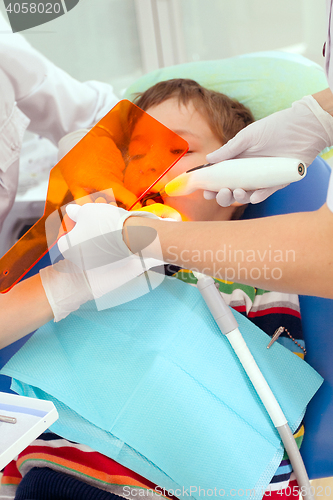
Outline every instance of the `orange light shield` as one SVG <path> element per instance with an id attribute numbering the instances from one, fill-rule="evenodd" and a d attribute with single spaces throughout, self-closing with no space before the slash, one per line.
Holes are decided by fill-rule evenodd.
<path id="1" fill-rule="evenodd" d="M 78 144 L 65 155 L 50 172 L 47 196 L 43 217 L 0 259 L 0 292 L 6 292 L 22 278 L 54 245 L 62 232 L 67 230 L 64 219 L 66 205 L 75 201 L 80 204 L 98 201 L 102 196 L 106 202 L 117 202 L 118 206 L 128 209 L 139 208 L 141 199 L 158 183 L 159 190 L 162 184 L 158 182 L 186 152 L 188 148 L 187 142 L 129 101 L 123 99 L 83 137 Z M 47 239 L 44 231 L 47 218 Z"/>

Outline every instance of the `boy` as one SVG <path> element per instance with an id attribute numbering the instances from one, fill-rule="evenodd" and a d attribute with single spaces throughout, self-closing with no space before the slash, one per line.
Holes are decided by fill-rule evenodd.
<path id="1" fill-rule="evenodd" d="M 207 154 L 224 144 L 240 130 L 253 121 L 252 113 L 242 105 L 217 92 L 213 92 L 203 88 L 194 81 L 180 79 L 158 83 L 136 98 L 136 104 L 169 128 L 183 137 L 189 144 L 189 151 L 162 180 L 164 184 L 184 171 L 205 163 Z M 121 484 L 140 485 L 144 490 L 153 486 L 148 481 L 85 446 L 70 443 L 57 436 L 46 434 L 21 453 L 17 463 L 24 477 L 18 489 L 20 495 L 27 491 L 35 493 L 36 486 L 41 474 L 51 474 L 45 471 L 45 467 L 52 468 L 52 480 L 60 487 L 69 478 L 60 473 L 66 466 L 66 472 L 73 477 L 80 477 L 91 486 L 122 495 L 117 483 L 117 473 L 126 476 L 126 482 Z M 265 291 L 221 280 L 217 280 L 221 292 L 227 303 L 250 319 L 267 333 L 272 336 L 277 328 L 283 326 L 287 345 L 289 341 L 286 331 L 290 331 L 300 346 L 302 339 L 298 301 L 296 296 Z M 166 216 L 168 216 L 168 206 L 178 211 L 184 220 L 228 220 L 239 218 L 245 207 L 238 204 L 225 208 L 221 207 L 213 200 L 203 200 L 202 192 L 198 191 L 186 197 L 164 198 Z M 290 481 L 291 467 L 288 461 L 284 460 L 271 483 L 270 497 L 285 498 L 287 485 L 293 493 L 294 482 Z M 130 154 L 135 164 L 135 170 L 141 172 L 143 177 L 148 174 L 144 166 L 155 167 L 151 149 L 145 150 L 140 141 L 134 142 L 130 146 Z M 16 484 L 20 483 L 20 473 L 13 462 L 6 468 L 3 480 L 5 498 L 14 498 Z M 194 285 L 196 281 L 192 273 L 185 270 L 174 269 L 175 277 Z M 128 164 L 124 176 L 125 182 L 129 186 L 133 164 Z M 91 467 L 93 462 L 107 477 L 101 481 Z M 134 127 L 133 136 L 138 138 L 142 133 L 140 120 Z M 35 281 L 34 290 L 38 289 L 42 297 L 43 293 L 40 282 Z M 69 449 L 75 449 L 75 459 L 69 460 Z M 51 319 L 50 305 L 43 305 L 48 311 L 47 320 Z M 302 355 L 302 349 L 293 345 L 298 354 Z M 154 211 L 154 204 L 144 209 Z M 303 434 L 302 426 L 298 432 L 300 439 Z M 51 477 L 45 477 L 43 481 L 49 481 Z M 83 467 L 87 473 L 82 474 Z M 15 293 L 15 287 L 10 293 Z M 10 497 L 9 492 L 10 487 L 12 492 Z M 33 466 L 41 468 L 36 470 Z"/>

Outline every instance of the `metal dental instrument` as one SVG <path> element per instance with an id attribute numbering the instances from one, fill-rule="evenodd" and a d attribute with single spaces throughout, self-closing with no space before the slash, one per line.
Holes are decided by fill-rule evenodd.
<path id="1" fill-rule="evenodd" d="M 268 350 L 279 337 L 283 332 L 284 331 L 284 327 L 279 327 L 275 332 L 271 340 L 267 346 L 267 348 Z"/>
<path id="2" fill-rule="evenodd" d="M 15 424 L 17 421 L 18 420 L 14 417 L 7 416 L 1 415 L 0 416 L 0 422 Z"/>

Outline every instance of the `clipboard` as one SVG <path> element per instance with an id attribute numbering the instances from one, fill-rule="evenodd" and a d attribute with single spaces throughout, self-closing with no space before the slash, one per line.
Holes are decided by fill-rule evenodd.
<path id="1" fill-rule="evenodd" d="M 16 418 L 16 423 L 12 423 L 0 422 L 0 471 L 33 441 L 58 419 L 59 415 L 54 405 L 51 401 L 42 400 L 8 393 L 0 392 L 0 415 L 2 415 Z"/>

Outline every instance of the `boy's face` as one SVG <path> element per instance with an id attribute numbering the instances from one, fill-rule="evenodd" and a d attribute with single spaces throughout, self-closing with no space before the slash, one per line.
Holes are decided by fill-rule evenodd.
<path id="1" fill-rule="evenodd" d="M 185 106 L 178 103 L 178 99 L 174 98 L 170 98 L 162 103 L 146 110 L 147 113 L 187 141 L 189 145 L 189 150 L 163 178 L 163 185 L 182 173 L 197 166 L 207 163 L 206 159 L 206 155 L 224 145 L 212 132 L 206 120 L 195 108 L 192 102 Z M 165 204 L 174 208 L 180 212 L 184 220 L 229 220 L 235 209 L 233 206 L 225 208 L 219 206 L 214 199 L 208 201 L 203 198 L 203 191 L 199 190 L 189 195 L 180 197 L 164 197 Z M 159 185 L 159 189 L 163 186 Z"/>

